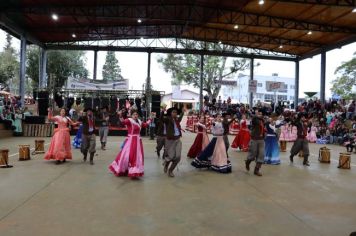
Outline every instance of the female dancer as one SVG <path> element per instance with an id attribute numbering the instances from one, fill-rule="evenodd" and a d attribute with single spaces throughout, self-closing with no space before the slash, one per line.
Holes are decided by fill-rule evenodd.
<path id="1" fill-rule="evenodd" d="M 242 115 L 240 130 L 236 141 L 236 143 L 234 139 L 235 145 L 231 147 L 234 148 L 238 148 L 243 151 L 246 152 L 247 152 L 249 148 L 249 144 L 251 137 L 250 138 L 250 133 L 248 129 L 247 124 L 246 115 Z"/>
<path id="2" fill-rule="evenodd" d="M 51 140 L 50 146 L 44 158 L 46 160 L 52 160 L 50 159 L 56 160 L 56 165 L 66 161 L 66 159 L 72 159 L 70 136 L 68 125 L 77 125 L 71 119 L 66 116 L 66 111 L 63 107 L 60 111 L 60 116 L 53 116 L 52 110 L 50 107 L 48 110 L 48 120 L 57 122 L 58 126 L 54 131 L 53 136 Z"/>
<path id="3" fill-rule="evenodd" d="M 142 141 L 140 135 L 141 128 L 147 127 L 151 121 L 144 123 L 138 118 L 138 112 L 132 109 L 131 114 L 131 118 L 123 119 L 121 110 L 118 113 L 121 123 L 126 126 L 128 130 L 128 135 L 125 140 L 125 143 L 122 149 L 119 153 L 116 158 L 109 167 L 110 171 L 117 176 L 122 176 L 126 175 L 129 177 L 135 178 L 140 177 L 144 175 L 144 157 Z"/>
<path id="4" fill-rule="evenodd" d="M 290 139 L 290 132 L 288 130 L 289 124 L 287 123 L 281 126 L 281 131 L 279 139 L 280 143 L 280 148 L 281 152 L 286 152 L 287 143 Z"/>
<path id="5" fill-rule="evenodd" d="M 238 148 L 239 139 L 240 125 L 239 121 L 237 120 L 236 119 L 233 123 L 232 131 L 233 129 L 236 132 L 235 137 L 231 145 L 232 148 Z"/>
<path id="6" fill-rule="evenodd" d="M 217 172 L 224 173 L 231 173 L 231 165 L 227 158 L 226 150 L 224 141 L 223 137 L 224 129 L 222 123 L 221 115 L 219 113 L 213 123 L 212 128 L 213 138 L 205 149 L 201 152 L 199 156 L 195 158 L 191 165 L 197 168 L 210 168 Z"/>
<path id="7" fill-rule="evenodd" d="M 191 158 L 195 158 L 196 157 L 200 154 L 202 150 L 204 150 L 207 145 L 209 144 L 209 138 L 206 131 L 207 129 L 205 123 L 205 118 L 203 114 L 202 114 L 200 118 L 198 123 L 196 124 L 198 128 L 198 133 L 195 139 L 193 144 L 189 150 L 187 156 Z"/>
<path id="8" fill-rule="evenodd" d="M 75 137 L 72 143 L 73 147 L 77 149 L 81 147 L 82 139 L 82 134 L 83 126 L 82 123 L 79 127 L 79 128 Z"/>
<path id="9" fill-rule="evenodd" d="M 307 135 L 307 138 L 309 142 L 314 143 L 317 141 L 317 137 L 316 132 L 317 132 L 317 128 L 314 122 L 313 122 L 312 126 L 308 129 L 311 129 L 307 131 L 309 131 Z"/>
<path id="10" fill-rule="evenodd" d="M 265 140 L 265 156 L 264 160 L 266 164 L 271 164 L 276 165 L 280 164 L 279 149 L 278 144 L 278 140 L 277 138 L 275 121 L 271 118 L 270 117 L 268 122 L 266 122 L 265 127 L 267 131 L 267 134 Z"/>

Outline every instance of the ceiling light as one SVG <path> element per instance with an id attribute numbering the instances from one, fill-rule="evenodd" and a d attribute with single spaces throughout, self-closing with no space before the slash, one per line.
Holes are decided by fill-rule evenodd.
<path id="1" fill-rule="evenodd" d="M 140 40 L 144 40 L 144 37 L 141 37 Z"/>
<path id="2" fill-rule="evenodd" d="M 259 5 L 263 5 L 265 3 L 264 0 L 259 0 L 258 4 L 259 2 Z"/>
<path id="3" fill-rule="evenodd" d="M 76 38 L 76 34 L 72 34 L 72 37 L 75 38 Z"/>
<path id="4" fill-rule="evenodd" d="M 312 33 L 312 31 L 310 31 L 306 34 L 311 35 Z"/>
<path id="5" fill-rule="evenodd" d="M 238 29 L 239 27 L 240 26 L 236 25 L 235 24 L 234 29 Z"/>
<path id="6" fill-rule="evenodd" d="M 217 43 L 222 44 L 222 42 L 220 41 Z"/>
<path id="7" fill-rule="evenodd" d="M 354 13 L 356 13 L 356 8 L 355 8 L 351 11 Z"/>
<path id="8" fill-rule="evenodd" d="M 51 17 L 52 17 L 53 20 L 57 21 L 59 19 L 57 14 L 53 13 Z"/>
<path id="9" fill-rule="evenodd" d="M 137 20 L 138 23 L 142 23 L 142 20 L 140 19 Z"/>
<path id="10" fill-rule="evenodd" d="M 279 48 L 282 49 L 283 47 L 283 45 L 280 45 Z"/>

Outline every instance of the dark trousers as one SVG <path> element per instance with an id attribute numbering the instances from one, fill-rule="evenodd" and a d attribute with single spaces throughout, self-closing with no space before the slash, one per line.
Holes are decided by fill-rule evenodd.
<path id="1" fill-rule="evenodd" d="M 154 139 L 155 127 L 149 127 L 149 131 L 150 139 L 153 140 Z"/>
<path id="2" fill-rule="evenodd" d="M 298 138 L 294 143 L 291 150 L 291 156 L 293 156 L 297 155 L 302 149 L 304 157 L 304 162 L 306 162 L 308 161 L 308 157 L 310 153 L 309 152 L 309 148 L 308 141 L 309 140 L 305 139 Z"/>

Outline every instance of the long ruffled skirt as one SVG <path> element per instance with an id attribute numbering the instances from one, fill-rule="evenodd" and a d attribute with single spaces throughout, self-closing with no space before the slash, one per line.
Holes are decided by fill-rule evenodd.
<path id="1" fill-rule="evenodd" d="M 130 136 L 126 138 L 125 143 L 123 147 L 119 153 L 116 158 L 109 167 L 110 171 L 117 176 L 139 177 L 144 175 L 144 160 L 142 140 L 139 136 L 135 136 L 131 137 Z"/>
<path id="2" fill-rule="evenodd" d="M 193 158 L 197 157 L 206 147 L 209 143 L 209 139 L 207 134 L 205 133 L 198 133 L 195 139 L 193 144 L 189 150 L 187 155 L 188 157 Z"/>
<path id="3" fill-rule="evenodd" d="M 81 147 L 82 139 L 82 135 L 83 125 L 80 125 L 76 135 L 73 140 L 72 144 L 74 148 L 78 148 L 77 149 Z"/>
<path id="4" fill-rule="evenodd" d="M 46 160 L 59 160 L 61 161 L 67 159 L 72 159 L 71 147 L 69 130 L 68 128 L 64 128 L 60 129 L 59 128 L 55 129 L 54 134 L 51 140 L 50 146 L 44 158 Z"/>
<path id="5" fill-rule="evenodd" d="M 264 160 L 266 164 L 269 164 L 276 165 L 280 164 L 280 155 L 279 151 L 278 140 L 276 136 L 267 136 L 265 139 L 265 156 Z"/>

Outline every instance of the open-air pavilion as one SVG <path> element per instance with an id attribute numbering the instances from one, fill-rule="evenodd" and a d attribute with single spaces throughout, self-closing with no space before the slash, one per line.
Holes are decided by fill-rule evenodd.
<path id="1" fill-rule="evenodd" d="M 155 143 L 144 138 L 145 158 L 145 175 L 141 180 L 133 181 L 127 178 L 117 178 L 108 172 L 107 167 L 116 156 L 124 137 L 109 137 L 107 151 L 98 151 L 94 167 L 83 163 L 79 150 L 73 150 L 73 161 L 59 166 L 43 161 L 43 154 L 33 155 L 31 161 L 17 162 L 19 144 L 33 143 L 34 139 L 25 137 L 11 138 L 0 139 L 0 146 L 10 149 L 10 161 L 14 168 L 0 169 L 0 235 L 159 235 L 347 235 L 356 230 L 356 200 L 355 165 L 352 159 L 351 170 L 337 169 L 338 155 L 345 149 L 340 146 L 331 146 L 331 164 L 318 163 L 319 145 L 310 144 L 311 155 L 309 168 L 303 167 L 296 156 L 294 164 L 289 164 L 288 153 L 281 153 L 281 166 L 263 166 L 263 177 L 259 178 L 244 170 L 245 152 L 228 151 L 234 171 L 227 176 L 192 168 L 189 159 L 182 158 L 176 178 L 169 178 L 163 173 L 161 163 L 154 152 Z M 36 44 L 41 47 L 40 74 L 40 89 L 46 89 L 46 55 L 48 50 L 94 50 L 94 79 L 96 79 L 97 55 L 98 51 L 146 52 L 148 57 L 147 84 L 150 85 L 150 69 L 151 53 L 180 53 L 201 55 L 201 71 L 204 70 L 204 55 L 210 55 L 249 58 L 252 62 L 256 59 L 281 60 L 295 62 L 295 104 L 297 104 L 299 91 L 299 64 L 301 60 L 321 54 L 320 97 L 325 101 L 325 82 L 326 52 L 356 41 L 356 0 L 295 0 L 291 1 L 257 0 L 234 1 L 230 0 L 129 0 L 9 0 L 0 2 L 0 28 L 21 39 L 20 58 L 20 94 L 24 95 L 25 88 L 26 48 L 27 44 Z M 195 136 L 187 132 L 183 136 L 183 158 Z M 251 63 L 251 80 L 254 79 L 254 63 Z M 45 148 L 49 145 L 50 138 L 45 138 Z"/>

